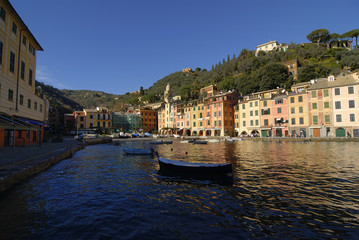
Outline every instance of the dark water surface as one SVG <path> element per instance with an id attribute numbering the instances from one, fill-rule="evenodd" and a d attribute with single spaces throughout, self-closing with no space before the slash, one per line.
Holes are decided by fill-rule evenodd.
<path id="1" fill-rule="evenodd" d="M 147 156 L 131 156 L 122 154 L 121 147 L 151 147 L 145 143 L 133 143 L 120 146 L 106 145 L 89 146 L 78 152 L 74 156 L 23 182 L 0 196 L 0 239 L 359 239 L 359 148 L 357 143 L 344 142 L 265 142 L 243 141 L 232 143 L 210 143 L 206 145 L 194 145 L 177 141 L 172 145 L 160 145 L 155 147 L 162 156 L 193 161 L 232 162 L 234 167 L 234 180 L 232 186 L 224 185 L 205 179 L 200 180 L 159 175 L 157 161 Z"/>

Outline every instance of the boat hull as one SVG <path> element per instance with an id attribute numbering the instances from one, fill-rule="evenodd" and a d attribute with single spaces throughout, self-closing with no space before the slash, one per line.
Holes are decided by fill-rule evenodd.
<path id="1" fill-rule="evenodd" d="M 150 155 L 152 154 L 152 150 L 144 149 L 134 149 L 126 148 L 128 149 L 123 149 L 121 150 L 127 154 L 136 155 Z"/>
<path id="2" fill-rule="evenodd" d="M 232 173 L 232 164 L 228 163 L 224 164 L 199 163 L 189 163 L 181 161 L 172 160 L 159 157 L 158 159 L 161 171 L 166 171 L 174 173 L 186 174 L 199 175 L 215 176 L 220 175 L 226 175 Z"/>

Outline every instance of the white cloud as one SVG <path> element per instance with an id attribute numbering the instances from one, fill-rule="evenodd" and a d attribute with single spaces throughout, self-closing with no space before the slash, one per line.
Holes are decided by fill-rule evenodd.
<path id="1" fill-rule="evenodd" d="M 67 86 L 58 81 L 57 79 L 53 77 L 52 71 L 45 65 L 37 65 L 36 74 L 36 80 L 52 86 L 59 89 L 69 89 L 71 88 Z"/>

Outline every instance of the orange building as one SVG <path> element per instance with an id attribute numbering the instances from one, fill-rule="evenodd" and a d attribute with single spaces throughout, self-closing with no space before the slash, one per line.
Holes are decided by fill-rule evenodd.
<path id="1" fill-rule="evenodd" d="M 140 113 L 142 120 L 143 131 L 148 132 L 157 131 L 158 127 L 157 114 L 157 112 L 151 108 L 147 107 L 144 107 L 140 108 Z"/>

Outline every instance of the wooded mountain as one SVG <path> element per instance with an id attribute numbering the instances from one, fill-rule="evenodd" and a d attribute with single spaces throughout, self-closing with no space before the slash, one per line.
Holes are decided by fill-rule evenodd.
<path id="1" fill-rule="evenodd" d="M 146 102 L 150 103 L 159 101 L 163 99 L 163 93 L 168 83 L 170 84 L 173 96 L 180 95 L 184 101 L 198 98 L 200 88 L 212 84 L 217 84 L 220 90 L 227 90 L 236 89 L 240 94 L 244 95 L 259 91 L 269 90 L 278 87 L 283 87 L 288 89 L 295 83 L 308 81 L 315 78 L 326 77 L 330 74 L 336 75 L 343 71 L 354 70 L 359 69 L 359 47 L 353 50 L 349 50 L 344 48 L 328 48 L 327 42 L 323 43 L 313 37 L 313 43 L 301 44 L 297 44 L 291 43 L 287 51 L 272 51 L 267 53 L 261 50 L 256 57 L 255 52 L 247 49 L 243 49 L 238 56 L 234 54 L 232 58 L 229 55 L 221 61 L 212 66 L 211 70 L 202 69 L 198 67 L 192 72 L 175 72 L 159 80 L 147 89 L 143 90 L 142 87 L 140 93 L 136 94 L 127 93 L 123 95 L 117 95 L 105 93 L 100 91 L 78 90 L 59 90 L 47 85 L 38 83 L 47 97 L 53 101 L 56 106 L 63 104 L 65 109 L 82 110 L 82 108 L 93 108 L 99 106 L 106 107 L 115 111 L 125 110 L 129 104 L 134 105 L 142 105 Z M 300 65 L 298 79 L 294 80 L 282 62 L 297 59 Z M 330 41 L 330 36 L 338 41 L 338 34 L 328 35 L 329 31 L 325 31 L 327 41 Z M 358 35 L 353 34 L 353 38 Z"/>

